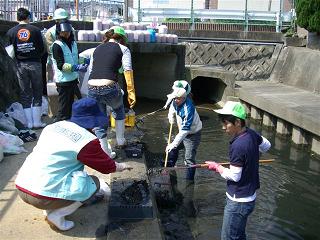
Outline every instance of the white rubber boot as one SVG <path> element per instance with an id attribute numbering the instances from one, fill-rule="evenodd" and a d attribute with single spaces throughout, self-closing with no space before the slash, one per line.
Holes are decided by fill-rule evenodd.
<path id="1" fill-rule="evenodd" d="M 38 107 L 32 107 L 33 124 L 33 127 L 36 128 L 43 128 L 47 125 L 46 124 L 41 122 L 42 111 L 42 107 L 40 106 L 36 106 Z"/>
<path id="2" fill-rule="evenodd" d="M 115 123 L 116 135 L 117 145 L 118 147 L 122 147 L 122 146 L 126 145 L 126 139 L 124 138 L 125 124 L 125 120 L 116 120 Z"/>
<path id="3" fill-rule="evenodd" d="M 104 198 L 109 198 L 111 195 L 111 190 L 109 186 L 103 179 L 99 178 L 100 186 L 99 193 L 104 195 Z"/>
<path id="4" fill-rule="evenodd" d="M 32 110 L 31 108 L 24 108 L 24 112 L 27 120 L 27 127 L 30 129 L 34 128 L 33 127 Z"/>
<path id="5" fill-rule="evenodd" d="M 47 215 L 47 217 L 46 219 L 50 225 L 57 228 L 62 231 L 66 231 L 72 229 L 74 226 L 75 225 L 73 221 L 64 220 L 66 219 L 64 217 L 71 214 L 77 210 L 82 204 L 81 202 L 74 202 L 72 204 L 62 208 L 57 209 L 50 211 L 46 211 Z"/>
<path id="6" fill-rule="evenodd" d="M 108 138 L 101 138 L 103 139 L 99 139 L 99 140 L 101 147 L 108 156 L 113 159 L 116 157 L 116 154 L 113 150 L 112 152 L 112 148 L 110 144 L 107 139 Z"/>

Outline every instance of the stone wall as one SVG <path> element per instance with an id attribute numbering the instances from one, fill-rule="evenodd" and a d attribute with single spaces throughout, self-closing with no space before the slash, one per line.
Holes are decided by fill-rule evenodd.
<path id="1" fill-rule="evenodd" d="M 225 70 L 235 74 L 236 80 L 264 80 L 269 78 L 282 47 L 282 44 L 254 44 L 250 43 L 230 42 L 217 41 L 215 42 L 185 42 L 186 48 L 186 65 L 192 66 L 195 65 L 201 65 L 222 67 Z"/>

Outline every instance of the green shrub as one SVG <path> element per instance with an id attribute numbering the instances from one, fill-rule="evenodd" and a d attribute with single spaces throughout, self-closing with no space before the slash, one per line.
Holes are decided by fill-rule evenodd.
<path id="1" fill-rule="evenodd" d="M 320 0 L 297 0 L 296 10 L 297 16 L 297 23 L 299 26 L 304 28 L 311 32 L 320 32 Z"/>

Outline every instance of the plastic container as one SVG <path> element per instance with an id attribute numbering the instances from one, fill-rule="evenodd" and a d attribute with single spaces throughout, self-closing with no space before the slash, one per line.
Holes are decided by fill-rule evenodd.
<path id="1" fill-rule="evenodd" d="M 148 29 L 148 30 L 150 34 L 150 42 L 154 42 L 152 43 L 156 42 L 156 31 L 153 29 Z"/>
<path id="2" fill-rule="evenodd" d="M 131 109 L 126 113 L 125 118 L 125 126 L 128 127 L 134 127 L 135 125 L 135 112 Z M 111 127 L 115 128 L 115 120 L 111 113 L 110 115 L 110 123 Z"/>

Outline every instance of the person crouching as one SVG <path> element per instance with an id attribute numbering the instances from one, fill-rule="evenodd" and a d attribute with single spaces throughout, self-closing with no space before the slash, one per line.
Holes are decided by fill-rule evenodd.
<path id="1" fill-rule="evenodd" d="M 74 227 L 74 222 L 66 220 L 65 217 L 73 213 L 82 205 L 91 201 L 97 194 L 101 194 L 105 197 L 110 196 L 110 190 L 107 184 L 103 180 L 96 177 L 88 175 L 84 170 L 85 165 L 105 174 L 131 169 L 127 164 L 115 162 L 101 147 L 100 142 L 91 130 L 98 126 L 102 126 L 107 124 L 107 117 L 100 110 L 96 100 L 89 98 L 84 98 L 74 102 L 72 109 L 72 115 L 70 119 L 54 123 L 44 128 L 34 149 L 27 157 L 19 172 L 15 182 L 18 193 L 23 201 L 37 208 L 45 210 L 46 219 L 50 226 L 62 231 L 68 230 Z"/>

